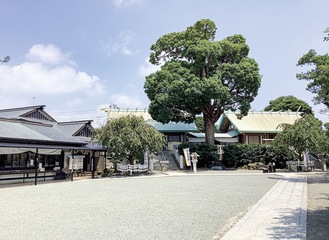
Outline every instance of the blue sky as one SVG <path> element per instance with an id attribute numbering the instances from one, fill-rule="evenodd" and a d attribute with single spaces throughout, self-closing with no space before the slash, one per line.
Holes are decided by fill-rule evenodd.
<path id="1" fill-rule="evenodd" d="M 100 108 L 114 104 L 123 108 L 145 108 L 149 104 L 143 88 L 145 76 L 157 69 L 147 62 L 151 46 L 158 38 L 167 33 L 184 30 L 202 18 L 209 18 L 217 24 L 216 41 L 237 33 L 245 37 L 250 48 L 250 56 L 258 62 L 262 79 L 262 84 L 258 95 L 252 105 L 252 110 L 262 110 L 272 100 L 280 96 L 293 95 L 309 103 L 322 121 L 327 122 L 329 117 L 317 113 L 324 106 L 314 106 L 311 100 L 313 95 L 305 90 L 307 82 L 296 80 L 295 74 L 304 70 L 296 65 L 298 59 L 310 49 L 314 49 L 320 54 L 328 53 L 329 43 L 323 41 L 324 31 L 329 25 L 328 11 L 329 7 L 329 0 L 279 0 L 275 1 L 253 0 L 246 1 L 240 0 L 223 1 L 219 0 L 102 0 L 92 1 L 82 0 L 58 1 L 35 0 L 31 1 L 13 0 L 0 0 L 0 59 L 8 55 L 12 58 L 9 63 L 0 65 L 0 108 L 18 107 L 43 104 L 47 105 L 46 111 L 59 121 L 65 121 L 83 119 L 94 119 L 95 125 L 102 124 L 106 118 Z"/>

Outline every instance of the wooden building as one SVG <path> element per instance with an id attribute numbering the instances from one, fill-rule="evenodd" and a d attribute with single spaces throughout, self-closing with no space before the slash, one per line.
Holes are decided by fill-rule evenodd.
<path id="1" fill-rule="evenodd" d="M 272 141 L 280 130 L 278 127 L 281 124 L 294 124 L 295 121 L 301 118 L 301 112 L 258 112 L 252 111 L 247 114 L 249 115 L 242 117 L 244 118 L 239 119 L 235 113 L 228 111 L 229 112 L 224 112 L 219 120 L 219 129 L 221 133 L 229 133 L 233 137 L 237 137 L 239 143 L 246 144 L 264 144 Z"/>
<path id="2" fill-rule="evenodd" d="M 0 180 L 2 179 L 1 174 L 13 172 L 18 173 L 31 170 L 37 168 L 43 172 L 61 170 L 95 171 L 97 168 L 103 170 L 106 156 L 106 149 L 91 141 L 91 134 L 93 130 L 92 120 L 68 122 L 58 122 L 44 110 L 45 105 L 32 106 L 19 108 L 4 109 L 0 110 Z"/>

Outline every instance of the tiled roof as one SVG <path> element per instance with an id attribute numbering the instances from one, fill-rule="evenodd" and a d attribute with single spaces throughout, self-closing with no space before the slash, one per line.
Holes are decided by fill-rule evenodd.
<path id="1" fill-rule="evenodd" d="M 46 106 L 44 105 L 39 105 L 35 106 L 32 106 L 16 108 L 6 109 L 0 109 L 0 118 L 18 118 L 23 115 L 38 108 L 42 108 Z"/>
<path id="2" fill-rule="evenodd" d="M 19 120 L 15 120 L 0 119 L 0 139 L 7 139 L 28 140 L 54 142 L 70 143 L 79 144 L 84 144 L 84 142 L 77 138 L 73 137 L 66 133 L 61 130 L 57 125 L 57 123 L 53 124 L 44 124 Z"/>
<path id="3" fill-rule="evenodd" d="M 290 124 L 294 124 L 295 121 L 301 118 L 301 112 L 252 112 L 254 111 L 248 113 L 248 115 L 239 120 L 234 112 L 224 112 L 221 117 L 219 121 L 219 127 L 222 132 L 223 128 L 227 123 L 228 120 L 233 126 L 237 130 L 241 133 L 276 133 L 280 131 L 278 128 L 279 125 L 285 123 Z"/>
<path id="4" fill-rule="evenodd" d="M 85 121 L 80 121 L 64 122 L 60 122 L 59 125 L 58 125 L 61 130 L 71 135 L 72 137 L 75 134 L 87 124 L 92 122 L 92 120 L 83 120 Z"/>
<path id="5" fill-rule="evenodd" d="M 55 122 L 57 121 L 54 119 L 47 113 L 43 110 L 45 106 L 46 105 L 38 105 L 36 106 L 32 106 L 16 108 L 6 109 L 0 109 L 0 118 L 15 119 L 23 118 L 27 118 L 27 119 L 31 118 L 31 114 L 38 112 L 39 116 L 41 116 L 42 114 L 43 119 L 48 121 Z"/>
<path id="6" fill-rule="evenodd" d="M 197 130 L 195 123 L 191 123 L 189 124 L 180 122 L 176 123 L 174 122 L 170 122 L 166 124 L 163 124 L 152 119 L 150 119 L 146 120 L 147 125 L 148 124 L 155 127 L 158 131 L 163 133 L 174 132 L 196 132 Z"/>
<path id="7" fill-rule="evenodd" d="M 74 149 L 106 150 L 104 148 L 96 143 L 91 142 L 90 138 L 73 136 L 88 123 L 88 129 L 92 130 L 93 128 L 90 124 L 92 120 L 77 121 L 71 122 L 65 122 L 59 123 L 52 118 L 49 114 L 44 111 L 45 105 L 38 105 L 40 106 L 35 106 L 0 110 L 0 147 L 30 147 L 51 148 Z"/>

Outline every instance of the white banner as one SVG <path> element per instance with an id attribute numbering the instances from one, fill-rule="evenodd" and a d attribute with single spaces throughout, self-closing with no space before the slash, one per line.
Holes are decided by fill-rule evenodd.
<path id="1" fill-rule="evenodd" d="M 148 153 L 147 150 L 144 154 L 144 165 L 148 166 Z"/>
<path id="2" fill-rule="evenodd" d="M 191 164 L 190 153 L 189 148 L 185 148 L 184 150 L 183 148 L 184 157 L 186 162 L 186 166 L 191 166 Z"/>

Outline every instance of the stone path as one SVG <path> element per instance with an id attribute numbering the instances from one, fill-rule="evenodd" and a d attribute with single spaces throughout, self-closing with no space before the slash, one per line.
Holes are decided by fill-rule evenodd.
<path id="1" fill-rule="evenodd" d="M 286 174 L 285 177 L 276 184 L 245 216 L 241 218 L 239 222 L 225 234 L 222 240 L 233 240 L 282 239 L 306 239 L 307 202 L 307 180 L 305 176 Z"/>

